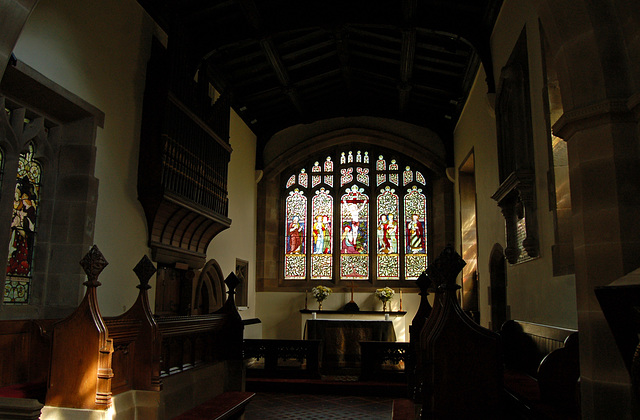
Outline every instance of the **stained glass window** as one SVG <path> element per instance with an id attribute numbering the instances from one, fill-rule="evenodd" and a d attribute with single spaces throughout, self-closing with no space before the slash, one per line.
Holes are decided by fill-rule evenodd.
<path id="1" fill-rule="evenodd" d="M 289 195 L 286 200 L 286 217 L 285 248 L 285 272 L 284 277 L 287 279 L 302 279 L 306 278 L 306 260 L 305 256 L 306 234 L 307 199 L 303 192 L 296 188 L 295 190 L 289 192 Z"/>
<path id="2" fill-rule="evenodd" d="M 9 254 L 7 263 L 4 296 L 3 300 L 5 304 L 28 304 L 31 286 L 33 259 L 36 233 L 37 215 L 40 200 L 41 166 L 33 157 L 34 153 L 34 146 L 30 144 L 27 151 L 19 155 L 17 178 L 14 197 L 13 212 L 11 222 L 11 234 L 9 246 Z"/>
<path id="3" fill-rule="evenodd" d="M 428 184 L 423 172 L 414 170 L 404 164 L 400 170 L 402 160 L 381 154 L 370 163 L 368 150 L 342 150 L 336 155 L 313 161 L 308 167 L 294 168 L 294 175 L 287 174 L 285 188 L 284 280 L 354 280 L 387 281 L 414 280 L 425 270 L 427 262 L 427 195 L 422 191 Z"/>
<path id="4" fill-rule="evenodd" d="M 427 214 L 426 203 L 426 196 L 422 194 L 422 190 L 415 186 L 408 190 L 404 198 L 405 222 L 406 229 L 405 234 L 405 278 L 410 279 L 416 279 L 426 268 L 427 264 L 426 219 Z"/>
<path id="5" fill-rule="evenodd" d="M 364 193 L 364 189 L 354 185 L 347 189 L 345 193 L 341 198 L 341 239 L 340 243 L 341 257 L 340 264 L 341 278 L 346 279 L 367 279 L 369 276 L 369 235 L 368 231 L 369 213 L 369 197 Z"/>
<path id="6" fill-rule="evenodd" d="M 398 241 L 400 236 L 398 222 L 399 200 L 394 190 L 388 186 L 383 190 L 381 190 L 377 198 L 377 275 L 379 279 L 399 279 L 399 250 Z"/>

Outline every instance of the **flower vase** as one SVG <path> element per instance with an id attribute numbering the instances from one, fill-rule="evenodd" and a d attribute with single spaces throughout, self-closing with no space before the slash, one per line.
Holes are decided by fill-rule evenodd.
<path id="1" fill-rule="evenodd" d="M 387 302 L 385 301 L 381 302 L 383 303 L 383 312 L 387 312 L 386 311 Z"/>
<path id="2" fill-rule="evenodd" d="M 318 310 L 321 311 L 322 311 L 322 301 L 318 301 Z"/>

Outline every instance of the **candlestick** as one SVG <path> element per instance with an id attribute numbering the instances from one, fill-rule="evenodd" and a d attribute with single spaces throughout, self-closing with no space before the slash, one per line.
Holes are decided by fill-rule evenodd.
<path id="1" fill-rule="evenodd" d="M 400 289 L 399 292 L 400 292 L 399 307 L 399 311 L 402 311 L 403 310 L 402 305 L 402 289 Z"/>
<path id="2" fill-rule="evenodd" d="M 308 290 L 305 290 L 305 306 L 304 308 L 305 310 L 308 309 Z"/>

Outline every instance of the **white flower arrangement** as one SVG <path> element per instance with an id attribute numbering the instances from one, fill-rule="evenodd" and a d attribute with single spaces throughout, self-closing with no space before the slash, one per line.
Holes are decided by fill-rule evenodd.
<path id="1" fill-rule="evenodd" d="M 384 287 L 386 288 L 377 289 L 375 293 L 376 297 L 381 301 L 385 303 L 389 301 L 393 298 L 394 292 L 395 294 L 394 290 L 388 287 Z"/>
<path id="2" fill-rule="evenodd" d="M 316 300 L 316 301 L 321 302 L 327 298 L 332 292 L 331 288 L 325 286 L 319 285 L 320 286 L 313 287 L 312 290 L 312 294 Z"/>

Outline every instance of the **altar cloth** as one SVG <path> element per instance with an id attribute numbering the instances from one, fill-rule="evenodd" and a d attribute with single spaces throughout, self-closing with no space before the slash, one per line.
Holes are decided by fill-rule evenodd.
<path id="1" fill-rule="evenodd" d="M 323 339 L 321 368 L 359 368 L 361 360 L 360 341 L 386 341 L 391 342 L 396 341 L 396 336 L 392 321 L 382 320 L 351 320 L 329 319 L 308 319 L 305 325 L 305 339 Z"/>

